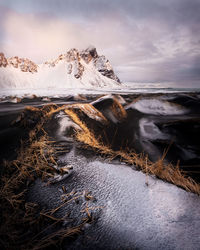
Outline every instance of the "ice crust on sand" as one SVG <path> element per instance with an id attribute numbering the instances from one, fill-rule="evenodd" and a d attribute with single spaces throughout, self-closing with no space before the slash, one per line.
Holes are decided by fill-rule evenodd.
<path id="1" fill-rule="evenodd" d="M 200 220 L 199 222 L 200 201 L 197 195 L 187 192 L 173 185 L 151 177 L 134 170 L 127 166 L 120 164 L 109 164 L 105 162 L 96 161 L 90 162 L 83 157 L 74 155 L 72 150 L 68 155 L 65 160 L 74 167 L 74 172 L 72 176 L 65 180 L 62 184 L 66 184 L 69 191 L 78 188 L 78 190 L 90 190 L 97 201 L 95 205 L 103 207 L 101 214 L 97 222 L 89 228 L 85 234 L 88 238 L 84 238 L 85 245 L 81 245 L 81 240 L 74 241 L 72 246 L 66 246 L 66 249 L 163 249 L 197 249 L 200 243 L 199 232 Z M 56 194 L 58 187 L 42 188 L 38 182 L 31 191 L 34 200 L 39 200 L 46 205 L 55 202 L 57 196 L 52 196 L 53 188 Z M 64 213 L 68 211 L 66 206 Z"/>

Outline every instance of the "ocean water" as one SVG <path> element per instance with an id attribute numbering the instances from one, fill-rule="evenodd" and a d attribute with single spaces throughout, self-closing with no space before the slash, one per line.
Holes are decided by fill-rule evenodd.
<path id="1" fill-rule="evenodd" d="M 141 84 L 135 83 L 125 83 L 126 87 L 132 92 L 151 93 L 170 93 L 189 92 L 199 92 L 200 90 L 200 83 L 198 84 L 192 84 L 188 83 L 187 85 L 183 85 L 176 83 L 139 83 Z"/>
<path id="2" fill-rule="evenodd" d="M 174 88 L 171 87 L 167 88 L 130 88 L 130 91 L 133 92 L 150 93 L 173 93 L 188 92 L 186 93 L 191 92 L 200 92 L 200 88 Z"/>
<path id="3" fill-rule="evenodd" d="M 139 87 L 141 88 L 135 87 L 124 86 L 119 88 L 114 89 L 106 88 L 98 88 L 94 89 L 90 88 L 91 89 L 83 88 L 53 88 L 29 89 L 31 88 L 23 89 L 18 89 L 14 88 L 10 89 L 6 89 L 0 90 L 0 98 L 5 98 L 3 97 L 11 96 L 22 97 L 32 95 L 42 96 L 57 97 L 63 97 L 70 94 L 70 95 L 83 94 L 102 94 L 112 93 L 121 94 L 142 93 L 184 93 L 182 92 L 189 93 L 200 93 L 200 88 L 176 88 L 170 87 L 166 88 L 156 87 Z"/>

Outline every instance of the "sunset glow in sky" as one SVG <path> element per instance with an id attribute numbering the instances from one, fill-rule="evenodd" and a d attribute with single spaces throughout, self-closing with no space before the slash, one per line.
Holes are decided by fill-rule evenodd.
<path id="1" fill-rule="evenodd" d="M 200 87 L 200 0 L 169 0 L 165 1 L 157 0 L 39 0 L 0 0 L 0 50 L 8 57 L 17 55 L 21 57 L 27 57 L 37 63 L 43 62 L 49 59 L 54 58 L 72 48 L 83 49 L 90 45 L 95 45 L 99 54 L 104 54 L 111 62 L 116 73 L 123 82 L 157 82 L 162 83 L 167 82 L 171 82 L 181 87 Z"/>

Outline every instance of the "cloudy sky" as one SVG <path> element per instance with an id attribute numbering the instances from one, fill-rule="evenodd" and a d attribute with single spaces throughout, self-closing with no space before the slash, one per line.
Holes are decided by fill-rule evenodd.
<path id="1" fill-rule="evenodd" d="M 38 63 L 43 62 L 48 59 L 57 57 L 60 53 L 64 53 L 71 48 L 75 47 L 79 49 L 83 49 L 90 45 L 95 45 L 99 54 L 104 54 L 111 62 L 117 74 L 123 82 L 128 82 L 147 83 L 152 82 L 164 84 L 171 83 L 181 87 L 200 87 L 200 0 L 82 0 L 0 0 L 0 51 L 3 51 L 7 57 L 17 55 L 21 57 L 27 57 Z"/>

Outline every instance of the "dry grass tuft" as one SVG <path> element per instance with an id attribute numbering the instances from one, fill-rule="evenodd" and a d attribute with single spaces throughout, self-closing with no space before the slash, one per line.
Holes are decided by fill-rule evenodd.
<path id="1" fill-rule="evenodd" d="M 77 140 L 83 143 L 86 147 L 90 147 L 94 149 L 99 153 L 104 155 L 109 156 L 110 159 L 119 158 L 124 162 L 128 164 L 134 165 L 145 173 L 152 175 L 176 185 L 188 191 L 195 193 L 199 195 L 200 193 L 200 185 L 191 178 L 184 175 L 183 171 L 180 170 L 179 165 L 175 166 L 170 163 L 166 164 L 164 161 L 167 151 L 163 153 L 162 158 L 155 162 L 151 162 L 146 155 L 142 154 L 136 154 L 135 152 L 128 149 L 124 150 L 123 149 L 115 151 L 112 149 L 111 145 L 106 145 L 103 141 L 101 136 L 97 137 L 94 132 L 90 130 L 87 126 L 78 116 L 75 112 L 71 110 L 65 109 L 65 112 L 70 116 L 72 120 L 80 126 L 82 130 L 77 130 L 76 136 Z"/>
<path id="2" fill-rule="evenodd" d="M 86 203 L 85 211 L 84 211 L 84 215 L 81 214 L 83 211 L 79 211 L 80 213 L 80 217 L 82 217 L 82 219 L 80 223 L 71 227 L 65 227 L 61 225 L 67 221 L 72 221 L 72 220 L 69 216 L 69 214 L 65 214 L 64 216 L 60 217 L 55 216 L 56 212 L 67 204 L 78 199 L 84 195 L 85 191 L 82 192 L 78 194 L 70 192 L 71 193 L 65 194 L 65 198 L 61 204 L 57 207 L 48 211 L 43 212 L 42 210 L 40 213 L 40 218 L 48 221 L 48 224 L 44 227 L 39 230 L 30 240 L 27 245 L 27 249 L 45 249 L 49 247 L 56 246 L 60 249 L 62 243 L 65 239 L 74 237 L 81 233 L 82 233 L 83 230 L 86 223 L 92 223 L 94 219 L 92 215 L 87 213 L 87 209 L 95 210 L 100 209 L 100 207 L 94 208 L 96 207 L 88 207 L 88 203 Z M 74 198 L 70 198 L 73 194 Z M 45 233 L 49 231 L 51 232 L 49 233 Z"/>
<path id="3" fill-rule="evenodd" d="M 76 111 L 75 110 L 83 112 L 85 115 L 94 120 L 101 122 L 103 124 L 107 124 L 108 122 L 107 120 L 101 112 L 97 110 L 94 106 L 89 103 L 85 103 L 87 104 L 74 104 L 68 105 L 66 106 L 67 110 L 72 110 Z"/>
<path id="4" fill-rule="evenodd" d="M 43 249 L 62 244 L 62 241 L 69 237 L 75 236 L 81 232 L 85 224 L 93 222 L 91 211 L 97 208 L 85 206 L 87 207 L 79 213 L 84 212 L 86 216 L 82 222 L 71 227 L 63 227 L 63 222 L 69 219 L 66 214 L 64 217 L 57 217 L 55 213 L 70 202 L 74 202 L 84 194 L 73 193 L 65 194 L 63 200 L 59 206 L 49 211 L 41 211 L 40 207 L 36 204 L 26 202 L 26 195 L 29 184 L 39 177 L 44 180 L 50 177 L 53 177 L 56 170 L 57 162 L 57 154 L 62 148 L 55 146 L 55 142 L 50 139 L 44 129 L 45 122 L 55 113 L 63 110 L 80 128 L 76 133 L 77 140 L 84 143 L 85 147 L 90 147 L 99 153 L 108 156 L 111 160 L 115 158 L 119 158 L 128 164 L 135 165 L 145 173 L 150 174 L 174 184 L 194 193 L 200 194 L 200 185 L 194 182 L 191 178 L 184 176 L 178 165 L 174 166 L 171 164 L 165 164 L 164 161 L 167 151 L 164 153 L 162 158 L 156 162 L 151 162 L 146 155 L 136 153 L 127 149 L 113 150 L 110 144 L 105 144 L 102 138 L 97 136 L 94 131 L 87 126 L 79 116 L 79 112 L 76 113 L 72 105 L 58 107 L 56 104 L 46 105 L 40 109 L 31 107 L 26 107 L 25 113 L 16 121 L 26 128 L 29 117 L 37 124 L 29 131 L 29 140 L 21 145 L 17 159 L 11 162 L 5 162 L 0 187 L 0 201 L 1 217 L 0 234 L 2 249 Z M 106 118 L 98 111 L 93 106 L 80 104 L 78 108 L 87 115 L 93 115 L 100 119 L 106 123 Z M 114 104 L 112 108 L 114 113 L 120 111 L 123 119 L 126 115 L 122 106 Z M 84 196 L 88 201 L 94 199 L 89 193 Z M 65 193 L 65 187 L 62 191 Z"/>
<path id="5" fill-rule="evenodd" d="M 86 217 L 85 221 L 71 227 L 63 227 L 62 224 L 65 217 L 60 218 L 53 215 L 52 211 L 41 212 L 39 206 L 36 204 L 26 202 L 26 195 L 29 185 L 38 177 L 44 180 L 54 176 L 57 164 L 57 153 L 63 150 L 61 146 L 56 146 L 54 141 L 51 140 L 43 128 L 45 122 L 50 116 L 59 111 L 65 109 L 65 106 L 59 107 L 55 105 L 47 105 L 40 109 L 31 107 L 27 107 L 24 112 L 28 112 L 28 118 L 33 117 L 36 113 L 37 122 L 35 127 L 29 131 L 29 138 L 27 142 L 22 142 L 17 159 L 10 162 L 5 161 L 4 167 L 4 171 L 1 177 L 0 196 L 1 221 L 0 230 L 0 245 L 2 245 L 2 249 L 43 249 L 55 245 L 61 244 L 65 238 L 74 236 L 80 233 L 85 223 L 91 223 L 91 218 Z M 58 207 L 53 209 L 55 212 L 67 203 L 72 202 L 78 198 L 75 195 L 70 193 L 70 199 L 66 200 Z M 21 116 L 20 125 L 22 126 L 26 126 L 26 114 Z"/>

